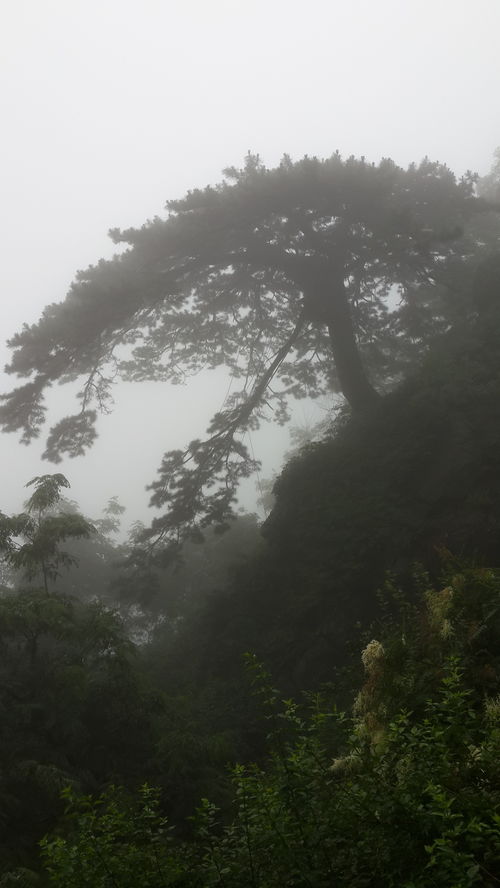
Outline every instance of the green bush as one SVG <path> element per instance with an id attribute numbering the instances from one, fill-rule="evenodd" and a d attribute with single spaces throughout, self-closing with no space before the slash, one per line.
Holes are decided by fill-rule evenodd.
<path id="1" fill-rule="evenodd" d="M 498 885 L 500 874 L 500 699 L 478 682 L 477 657 L 496 673 L 498 578 L 493 571 L 469 570 L 452 575 L 443 588 L 426 590 L 421 607 L 405 611 L 405 626 L 393 624 L 382 641 L 372 640 L 362 654 L 366 677 L 349 718 L 336 712 L 319 697 L 308 697 L 305 705 L 280 700 L 262 669 L 251 661 L 254 682 L 269 723 L 269 756 L 265 766 L 238 766 L 233 772 L 234 816 L 225 826 L 216 807 L 204 799 L 193 818 L 194 836 L 189 842 L 175 839 L 160 812 L 156 794 L 146 786 L 132 802 L 114 789 L 95 802 L 67 795 L 70 832 L 43 840 L 42 849 L 51 885 L 70 888 L 190 886 L 232 888 L 320 888 L 330 886 L 389 888 L 462 888 Z M 416 680 L 425 652 L 428 699 Z M 414 712 L 408 707 L 412 683 L 418 690 Z"/>

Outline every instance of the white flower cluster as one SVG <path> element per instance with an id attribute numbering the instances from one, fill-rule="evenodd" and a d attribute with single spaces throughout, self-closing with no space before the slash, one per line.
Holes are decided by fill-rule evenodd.
<path id="1" fill-rule="evenodd" d="M 370 642 L 362 652 L 361 657 L 364 668 L 369 674 L 376 670 L 379 667 L 385 656 L 385 651 L 382 643 L 375 639 Z"/>
<path id="2" fill-rule="evenodd" d="M 496 698 L 489 698 L 485 700 L 485 712 L 487 720 L 492 723 L 500 722 L 500 694 Z"/>

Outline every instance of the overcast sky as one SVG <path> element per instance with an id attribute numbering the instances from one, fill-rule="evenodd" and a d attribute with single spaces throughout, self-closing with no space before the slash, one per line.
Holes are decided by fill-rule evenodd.
<path id="1" fill-rule="evenodd" d="M 248 150 L 259 152 L 268 165 L 276 164 L 285 151 L 296 159 L 307 153 L 326 157 L 337 149 L 376 161 L 388 155 L 403 166 L 426 155 L 447 163 L 459 174 L 470 168 L 486 174 L 500 138 L 500 0 L 300 0 L 35 0 L 3 0 L 0 32 L 2 151 L 0 218 L 2 253 L 0 272 L 3 343 L 23 322 L 34 323 L 47 303 L 63 299 L 75 271 L 113 253 L 108 228 L 135 226 L 162 212 L 166 199 L 181 196 L 188 188 L 218 182 L 223 167 L 239 164 Z M 8 512 L 21 506 L 20 488 L 32 475 L 61 469 L 68 475 L 74 496 L 88 513 L 97 511 L 110 495 L 118 494 L 129 507 L 129 518 L 146 517 L 144 485 L 152 480 L 163 452 L 201 434 L 208 420 L 207 381 L 201 379 L 189 390 L 160 385 L 128 386 L 118 390 L 116 414 L 101 421 L 99 440 L 91 455 L 55 468 L 40 461 L 41 447 L 24 448 L 11 436 L 0 436 L 2 483 L 0 509 Z M 286 438 L 274 433 L 260 439 L 265 475 L 277 464 Z M 216 383 L 215 409 L 227 383 L 220 378 Z M 2 377 L 4 391 L 14 382 Z M 2 345 L 2 365 L 9 357 Z"/>

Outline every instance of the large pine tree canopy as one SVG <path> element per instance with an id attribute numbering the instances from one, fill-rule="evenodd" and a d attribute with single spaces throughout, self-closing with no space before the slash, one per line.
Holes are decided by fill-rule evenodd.
<path id="1" fill-rule="evenodd" d="M 449 261 L 462 262 L 471 249 L 471 241 L 461 237 L 468 220 L 487 205 L 475 195 L 473 175 L 458 180 L 446 166 L 426 160 L 405 170 L 388 159 L 377 165 L 336 154 L 325 160 L 306 157 L 295 164 L 286 156 L 276 169 L 268 169 L 250 153 L 242 170 L 228 169 L 220 185 L 190 192 L 182 199 L 167 203 L 167 219 L 155 218 L 141 228 L 110 232 L 115 243 L 128 247 L 118 255 L 78 273 L 64 301 L 47 306 L 38 324 L 26 326 L 8 344 L 15 350 L 7 371 L 29 381 L 2 397 L 0 420 L 6 431 L 21 431 L 24 443 L 39 435 L 45 417 L 44 390 L 55 382 L 83 379 L 78 413 L 60 420 L 49 432 L 44 458 L 57 462 L 62 454 L 79 455 L 94 441 L 97 412 L 107 404 L 114 379 L 182 382 L 194 373 L 224 365 L 241 383 L 240 390 L 230 396 L 214 417 L 205 440 L 192 441 L 186 449 L 166 453 L 153 487 L 152 503 L 167 512 L 153 522 L 153 532 L 170 540 L 194 522 L 223 524 L 230 515 L 238 481 L 252 472 L 254 466 L 241 435 L 270 412 L 279 421 L 286 419 L 288 397 L 316 396 L 328 390 L 341 391 L 354 410 L 370 409 L 385 386 L 400 378 L 412 350 L 420 349 L 443 322 L 442 297 Z"/>

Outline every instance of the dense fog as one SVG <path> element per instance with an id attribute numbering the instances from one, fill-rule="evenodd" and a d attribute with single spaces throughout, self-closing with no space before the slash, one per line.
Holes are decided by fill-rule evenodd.
<path id="1" fill-rule="evenodd" d="M 109 1 L 105 3 L 21 0 L 4 11 L 2 96 L 3 142 L 1 230 L 4 257 L 1 265 L 3 361 L 9 360 L 4 341 L 26 323 L 35 323 L 46 304 L 62 300 L 76 272 L 115 251 L 106 234 L 110 227 L 140 226 L 145 220 L 164 213 L 165 200 L 180 197 L 189 189 L 217 183 L 225 166 L 241 164 L 247 151 L 259 152 L 267 166 L 274 166 L 286 152 L 295 160 L 307 154 L 325 157 L 337 150 L 376 162 L 387 155 L 403 166 L 427 156 L 448 164 L 459 176 L 469 168 L 485 175 L 498 142 L 499 114 L 491 95 L 500 73 L 497 38 L 499 15 L 497 3 L 484 0 L 475 5 L 472 17 L 469 3 L 315 2 L 306 9 L 298 2 L 254 3 L 251 7 L 239 2 L 134 3 Z M 119 494 L 132 516 L 148 520 L 146 485 L 152 481 L 162 453 L 204 433 L 208 415 L 220 408 L 228 383 L 221 375 L 220 383 L 205 374 L 180 391 L 164 385 L 122 386 L 115 392 L 116 412 L 99 423 L 100 438 L 93 453 L 62 465 L 83 508 L 92 515 L 110 496 Z M 51 467 L 39 461 L 43 446 L 19 447 L 13 435 L 0 438 L 4 466 L 3 509 L 19 508 L 19 483 Z M 255 445 L 266 478 L 278 471 L 288 435 L 274 426 L 256 436 Z M 68 396 L 56 386 L 49 399 L 56 416 L 64 411 Z M 298 405 L 296 425 L 309 425 L 317 415 L 313 407 Z M 252 506 L 253 485 L 247 482 L 244 503 Z"/>
<path id="2" fill-rule="evenodd" d="M 2 143 L 0 206 L 2 322 L 0 393 L 0 888 L 437 888 L 493 888 L 500 884 L 500 407 L 500 6 L 497 0 L 310 0 L 142 0 L 18 0 L 4 5 L 0 40 Z"/>

